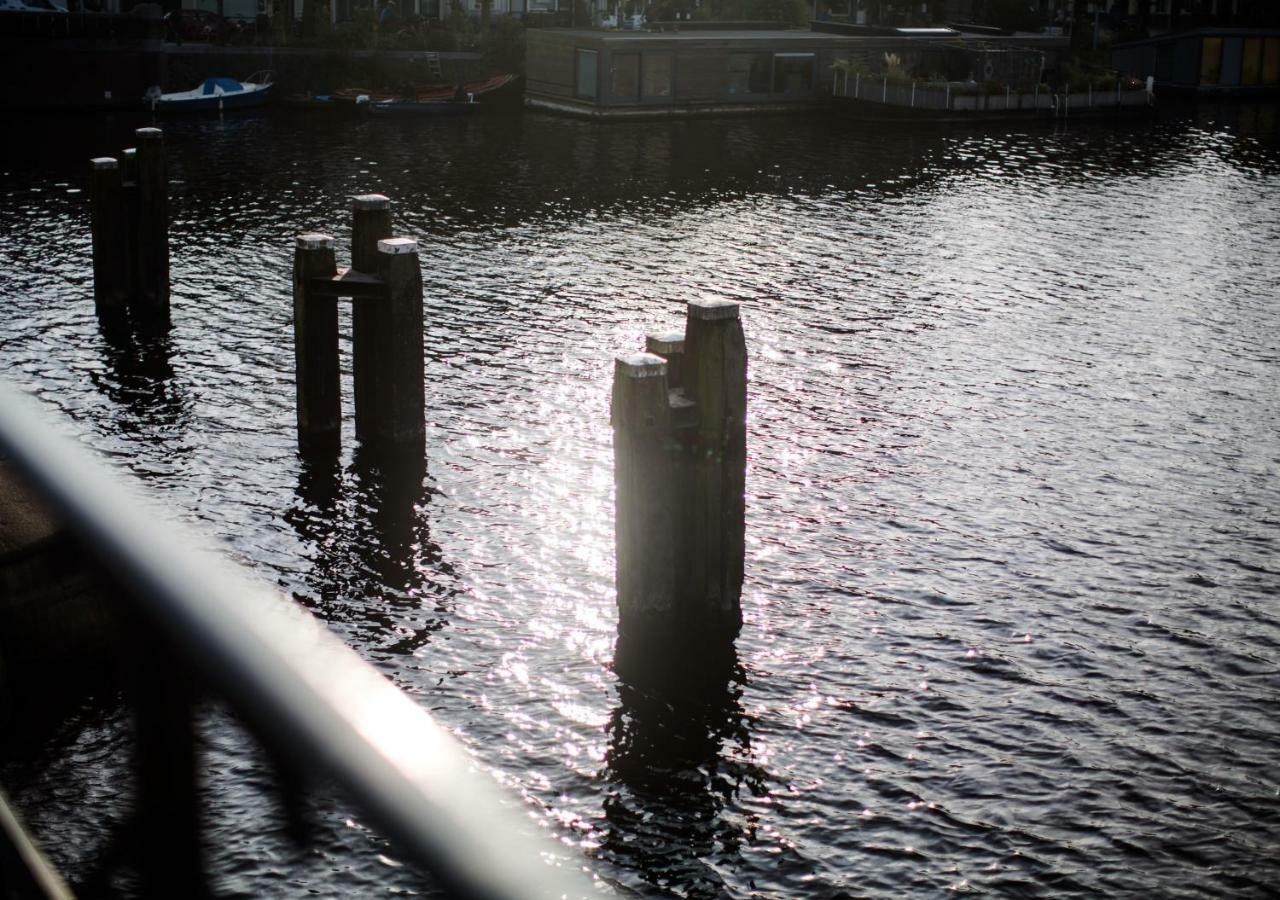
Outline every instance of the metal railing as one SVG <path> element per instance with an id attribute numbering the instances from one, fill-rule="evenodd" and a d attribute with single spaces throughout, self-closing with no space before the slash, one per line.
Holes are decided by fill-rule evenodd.
<path id="1" fill-rule="evenodd" d="M 160 516 L 77 444 L 52 432 L 33 401 L 0 383 L 0 449 L 55 510 L 63 524 L 106 569 L 133 608 L 129 611 L 163 642 L 166 654 L 235 710 L 275 758 L 287 761 L 293 772 L 330 779 L 395 844 L 398 852 L 439 879 L 451 896 L 478 898 L 574 897 L 598 895 L 603 888 L 584 871 L 585 860 L 544 836 L 516 798 L 505 795 L 457 742 L 420 707 L 300 607 L 250 577 L 211 548 Z M 153 679 L 138 697 L 141 812 L 145 820 L 147 799 L 161 796 L 160 840 L 183 840 L 183 817 L 196 821 L 194 783 L 175 792 L 175 779 L 165 776 L 161 790 L 147 790 L 147 736 L 161 738 L 149 758 L 182 774 L 184 750 L 191 751 L 191 693 L 174 688 L 182 679 Z M 171 872 L 149 883 L 148 894 L 175 896 L 187 876 Z M 194 824 L 183 846 L 171 847 L 171 859 L 199 860 Z"/>

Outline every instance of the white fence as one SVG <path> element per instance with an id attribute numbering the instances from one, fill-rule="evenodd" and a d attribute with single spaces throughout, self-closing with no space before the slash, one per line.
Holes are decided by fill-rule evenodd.
<path id="1" fill-rule="evenodd" d="M 1071 112 L 1097 109 L 1147 106 L 1151 101 L 1151 96 L 1146 89 L 1060 93 L 1047 91 L 1017 92 L 1007 88 L 1004 93 L 974 93 L 971 82 L 891 82 L 883 76 L 866 76 L 837 71 L 833 75 L 832 96 L 877 103 L 895 107 L 938 111 L 987 112 L 1032 111 L 1040 110 L 1062 116 L 1070 116 Z"/>

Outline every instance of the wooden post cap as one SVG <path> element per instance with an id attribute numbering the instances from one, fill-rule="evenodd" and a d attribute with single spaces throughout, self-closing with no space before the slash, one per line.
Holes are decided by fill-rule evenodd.
<path id="1" fill-rule="evenodd" d="M 309 250 L 332 249 L 334 246 L 334 238 L 330 235 L 319 233 L 308 233 L 297 236 L 296 241 L 296 248 L 300 250 Z"/>
<path id="2" fill-rule="evenodd" d="M 646 335 L 646 351 L 651 354 L 664 355 L 683 353 L 685 337 L 682 332 L 664 332 L 662 333 L 653 333 Z"/>
<path id="3" fill-rule="evenodd" d="M 615 358 L 615 373 L 630 378 L 641 378 L 660 377 L 666 375 L 667 364 L 665 359 L 652 353 L 621 354 Z"/>
<path id="4" fill-rule="evenodd" d="M 735 301 L 716 299 L 706 299 L 688 302 L 688 314 L 690 318 L 705 321 L 731 320 L 739 318 L 739 304 Z"/>
<path id="5" fill-rule="evenodd" d="M 358 211 L 377 210 L 384 210 L 390 208 L 390 199 L 384 195 L 375 193 L 371 194 L 359 195 L 353 198 L 353 208 Z"/>
<path id="6" fill-rule="evenodd" d="M 113 169 L 118 168 L 118 162 L 116 158 L 109 157 L 91 158 L 91 168 L 96 170 L 101 169 Z"/>
<path id="7" fill-rule="evenodd" d="M 383 254 L 398 255 L 415 254 L 418 250 L 418 245 L 416 239 L 399 237 L 379 240 L 377 246 L 378 252 Z"/>
<path id="8" fill-rule="evenodd" d="M 135 130 L 135 135 L 140 140 L 158 140 L 163 137 L 163 133 L 161 129 L 150 127 L 146 127 Z"/>

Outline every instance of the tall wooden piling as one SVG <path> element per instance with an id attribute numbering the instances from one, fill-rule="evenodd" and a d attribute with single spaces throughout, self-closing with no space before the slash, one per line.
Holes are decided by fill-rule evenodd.
<path id="1" fill-rule="evenodd" d="M 385 329 L 380 301 L 355 300 L 352 311 L 352 358 L 356 434 L 362 440 L 371 440 L 374 435 L 376 397 L 379 391 L 376 381 L 376 354 L 387 339 L 382 333 Z M 392 236 L 391 203 L 386 196 L 379 194 L 366 194 L 354 198 L 351 254 L 352 270 L 373 276 L 378 270 L 378 242 Z"/>
<path id="2" fill-rule="evenodd" d="M 296 241 L 293 272 L 293 287 L 297 421 L 300 444 L 305 448 L 335 447 L 340 443 L 341 416 L 338 353 L 337 297 L 314 291 L 312 279 L 332 279 L 337 273 L 333 238 L 328 235 L 311 233 L 299 236 Z"/>
<path id="3" fill-rule="evenodd" d="M 621 636 L 656 638 L 669 649 L 679 633 L 734 635 L 739 630 L 745 550 L 746 375 L 747 356 L 737 303 L 709 299 L 688 305 L 685 335 L 654 333 L 646 336 L 647 353 L 616 360 L 613 394 L 616 500 L 617 584 Z M 670 371 L 678 372 L 675 385 Z"/>
<path id="4" fill-rule="evenodd" d="M 684 366 L 685 394 L 697 407 L 697 456 L 693 490 L 691 534 L 695 571 L 688 574 L 708 614 L 735 628 L 741 621 L 740 601 L 745 555 L 745 495 L 747 356 L 738 303 L 722 300 L 691 301 L 687 313 Z"/>
<path id="5" fill-rule="evenodd" d="M 423 341 L 423 289 L 417 241 L 409 238 L 389 238 L 377 242 L 377 272 L 386 292 L 378 318 L 378 336 L 383 340 L 374 346 L 374 382 L 377 388 L 374 422 L 370 432 L 381 445 L 422 452 L 425 439 L 424 346 Z"/>
<path id="6" fill-rule="evenodd" d="M 677 613 L 673 521 L 675 500 L 672 481 L 672 444 L 666 361 L 652 353 L 621 355 L 615 359 L 611 410 L 615 460 L 615 503 L 616 587 L 621 631 L 647 630 L 652 620 L 669 618 Z"/>
<path id="7" fill-rule="evenodd" d="M 118 159 L 109 157 L 91 159 L 91 219 L 95 306 L 99 318 L 105 322 L 116 322 L 124 319 L 127 313 L 129 270 L 128 249 L 122 174 Z"/>
<path id="8" fill-rule="evenodd" d="M 131 302 L 137 294 L 141 281 L 141 267 L 138 250 L 139 207 L 138 196 L 138 165 L 136 148 L 125 148 L 121 155 L 121 164 L 124 186 L 124 219 L 128 248 L 128 269 L 127 288 Z"/>
<path id="9" fill-rule="evenodd" d="M 169 323 L 170 301 L 167 176 L 162 132 L 154 127 L 137 129 L 137 185 L 138 219 L 135 250 L 138 259 L 137 312 L 150 323 L 163 325 Z"/>

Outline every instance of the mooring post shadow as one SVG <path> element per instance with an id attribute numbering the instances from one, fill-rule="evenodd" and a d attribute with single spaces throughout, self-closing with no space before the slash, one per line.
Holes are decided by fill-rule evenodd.
<path id="1" fill-rule="evenodd" d="M 616 511 L 616 580 L 620 635 L 660 639 L 711 631 L 732 637 L 741 626 L 741 596 L 745 550 L 745 434 L 747 357 L 738 304 L 730 301 L 710 300 L 689 303 L 685 335 L 649 334 L 645 353 L 621 355 L 615 361 L 612 405 L 615 457 Z"/>
<path id="2" fill-rule="evenodd" d="M 170 280 L 168 230 L 168 190 L 163 135 L 158 128 L 137 129 L 138 148 L 125 149 L 120 159 L 105 156 L 91 160 L 91 220 L 95 307 L 102 322 L 115 324 L 131 314 L 140 325 L 163 329 L 170 321 Z"/>
<path id="3" fill-rule="evenodd" d="M 295 340 L 299 445 L 305 448 L 339 445 L 341 416 L 339 391 L 336 300 L 349 297 L 353 302 L 353 371 L 356 430 L 363 446 L 406 459 L 421 460 L 425 438 L 425 414 L 423 324 L 423 289 L 417 241 L 390 237 L 390 201 L 382 195 L 370 194 L 354 198 L 351 269 L 339 270 L 333 256 L 333 239 L 326 235 L 301 235 L 296 242 L 294 277 Z"/>

